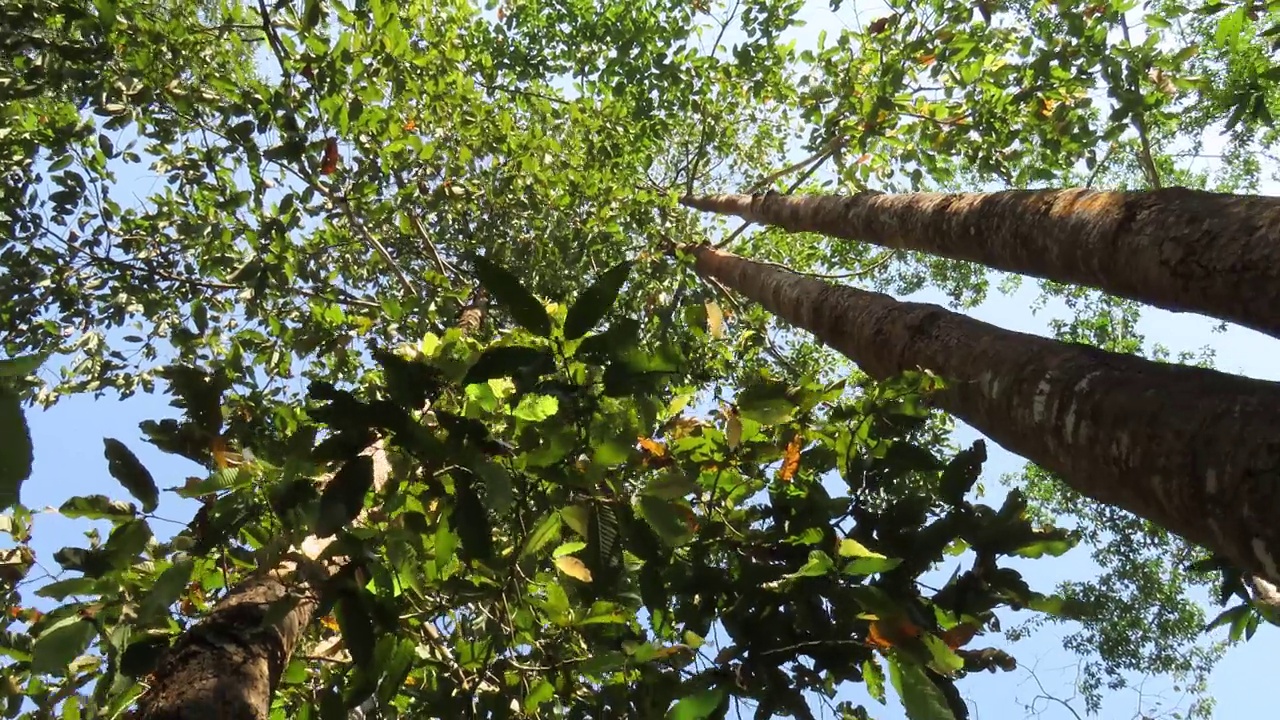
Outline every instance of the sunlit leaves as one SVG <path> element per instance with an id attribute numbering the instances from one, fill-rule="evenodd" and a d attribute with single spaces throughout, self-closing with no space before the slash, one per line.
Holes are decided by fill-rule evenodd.
<path id="1" fill-rule="evenodd" d="M 34 673 L 61 674 L 69 663 L 88 649 L 90 643 L 97 636 L 97 628 L 92 620 L 73 615 L 62 619 L 42 629 L 36 639 L 32 649 L 31 666 Z"/>
<path id="2" fill-rule="evenodd" d="M 705 720 L 712 717 L 716 710 L 726 700 L 726 692 L 721 688 L 716 687 L 699 691 L 682 698 L 670 709 L 666 716 L 666 720 Z"/>
<path id="3" fill-rule="evenodd" d="M 692 512 L 688 505 L 677 500 L 666 500 L 650 495 L 641 495 L 637 500 L 637 507 L 640 515 L 665 543 L 673 547 L 678 547 L 688 542 L 694 535 Z"/>

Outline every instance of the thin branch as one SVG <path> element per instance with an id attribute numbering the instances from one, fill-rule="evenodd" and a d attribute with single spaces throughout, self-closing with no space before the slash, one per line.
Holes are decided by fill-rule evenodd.
<path id="1" fill-rule="evenodd" d="M 809 160 L 813 163 L 802 174 L 797 177 L 787 189 L 785 194 L 790 194 L 811 177 L 822 164 L 839 150 L 843 143 L 837 143 L 834 147 Z M 714 249 L 722 249 L 737 239 L 752 223 L 749 221 L 744 223 L 718 244 L 714 245 Z"/>
<path id="2" fill-rule="evenodd" d="M 769 187 L 774 182 L 782 177 L 803 169 L 807 166 L 826 159 L 828 155 L 836 151 L 844 144 L 845 140 L 844 136 L 837 136 L 828 141 L 817 151 L 808 157 L 770 174 L 750 186 L 745 192 L 749 194 L 761 191 Z"/>
<path id="3" fill-rule="evenodd" d="M 46 228 L 43 232 L 51 238 L 84 255 L 91 262 L 104 264 L 123 270 L 145 274 L 186 285 L 216 292 L 235 291 L 243 290 L 245 286 L 201 279 L 170 272 L 160 268 L 150 267 L 132 262 L 97 254 L 70 240 L 54 235 Z M 288 287 L 287 292 L 340 305 L 362 307 L 372 309 L 381 309 L 380 304 L 351 296 L 340 289 L 335 289 L 347 297 L 331 297 L 319 292 L 300 287 Z"/>
<path id="4" fill-rule="evenodd" d="M 458 271 L 451 265 L 445 261 L 436 245 L 432 240 L 418 217 L 415 213 L 409 212 L 408 217 L 415 230 L 420 236 L 431 252 L 442 275 L 447 276 L 451 274 L 457 275 Z"/>
<path id="5" fill-rule="evenodd" d="M 330 200 L 341 206 L 350 226 L 356 231 L 363 240 L 373 248 L 390 268 L 406 291 L 413 295 L 421 297 L 421 293 L 396 262 L 382 243 L 375 237 L 369 231 L 357 216 L 352 207 L 345 197 L 339 197 L 327 188 L 315 183 Z"/>
<path id="6" fill-rule="evenodd" d="M 1134 125 L 1137 131 L 1140 143 L 1139 161 L 1153 190 L 1159 189 L 1163 186 L 1152 155 L 1151 146 L 1143 109 L 1140 105 L 1133 113 Z M 1119 14 L 1119 21 L 1124 41 L 1131 46 L 1129 28 L 1124 11 Z M 1141 95 L 1141 87 L 1133 89 Z"/>

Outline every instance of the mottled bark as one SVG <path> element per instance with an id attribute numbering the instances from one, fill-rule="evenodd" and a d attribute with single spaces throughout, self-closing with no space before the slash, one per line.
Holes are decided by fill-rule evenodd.
<path id="1" fill-rule="evenodd" d="M 692 208 L 730 215 L 795 232 L 805 231 L 979 263 L 992 268 L 1091 287 L 1170 310 L 1202 313 L 1280 337 L 1280 198 L 1227 195 L 1177 188 L 1141 192 L 1104 192 L 1083 189 L 954 194 L 932 193 L 891 195 L 869 192 L 849 196 L 723 195 L 684 198 L 681 203 Z"/>
<path id="2" fill-rule="evenodd" d="M 1060 475 L 1072 487 L 1097 501 L 1121 507 L 1226 557 L 1241 568 L 1275 583 L 1280 581 L 1276 558 L 1280 557 L 1280 482 L 1280 385 L 1199 368 L 1162 363 L 1005 330 L 929 304 L 899 302 L 886 295 L 830 284 L 704 247 L 692 248 L 698 272 L 742 293 L 857 362 L 871 377 L 883 378 L 914 369 L 929 369 L 950 383 L 936 398 L 937 403 L 1004 447 Z"/>
<path id="3" fill-rule="evenodd" d="M 136 720 L 267 720 L 275 690 L 300 637 L 310 623 L 320 599 L 317 587 L 345 565 L 345 558 L 330 558 L 316 562 L 335 538 L 311 537 L 304 540 L 293 558 L 258 573 L 230 590 L 199 623 L 186 632 L 178 641 L 152 679 L 149 691 L 140 698 L 133 716 Z M 374 460 L 374 489 L 383 487 L 391 470 L 382 442 L 366 451 Z M 293 607 L 278 620 L 268 617 L 273 607 L 286 596 L 292 596 Z"/>

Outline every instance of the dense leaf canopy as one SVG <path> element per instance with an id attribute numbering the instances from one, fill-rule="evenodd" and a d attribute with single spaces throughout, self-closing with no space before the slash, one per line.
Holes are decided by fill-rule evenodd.
<path id="1" fill-rule="evenodd" d="M 964 307 L 980 303 L 997 277 L 968 264 L 769 230 L 736 231 L 676 208 L 688 189 L 911 189 L 1088 184 L 1256 189 L 1276 141 L 1278 8 L 1217 3 L 892 2 L 868 17 L 831 3 L 845 25 L 798 44 L 799 20 L 826 11 L 795 0 L 538 2 L 335 0 L 175 3 L 158 0 L 0 0 L 0 353 L 0 527 L 15 541 L 0 554 L 2 694 L 11 717 L 118 717 L 206 613 L 254 570 L 291 562 L 306 537 L 333 538 L 326 555 L 349 558 L 322 586 L 319 612 L 279 678 L 272 717 L 343 718 L 354 707 L 380 716 L 621 717 L 869 716 L 844 688 L 884 703 L 887 677 L 913 719 L 965 717 L 964 675 L 1015 667 L 998 632 L 1015 610 L 1035 610 L 1032 623 L 1075 621 L 1088 701 L 1135 670 L 1203 677 L 1218 651 L 1200 638 L 1205 619 L 1192 591 L 1211 580 L 1248 601 L 1239 577 L 1163 531 L 1114 510 L 1085 503 L 1034 467 L 992 508 L 974 493 L 986 449 L 951 445 L 951 423 L 922 400 L 940 380 L 923 374 L 875 384 L 804 338 L 693 274 L 673 246 L 727 238 L 739 253 L 903 294 L 933 286 Z M 126 443 L 107 438 L 103 468 L 121 487 L 66 500 L 62 515 L 105 522 L 110 532 L 39 562 L 29 548 L 34 515 L 17 501 L 32 458 L 22 407 L 76 393 L 168 392 L 179 416 L 143 424 L 149 441 L 204 468 L 184 483 L 154 476 Z M 1127 352 L 1163 353 L 1135 333 L 1137 307 L 1090 291 L 1044 283 L 1044 297 L 1069 307 L 1058 336 Z M 1083 537 L 1105 572 L 1052 591 L 1030 588 L 1006 558 L 1059 556 Z M 196 516 L 174 536 L 156 535 L 155 513 L 182 497 Z M 1260 616 L 1245 603 L 1222 616 L 1236 637 L 1253 632 Z M 1195 161 L 1217 132 L 1227 133 L 1211 173 Z M 392 462 L 386 478 L 364 450 L 379 437 Z M 257 620 L 269 624 L 290 608 L 288 597 Z"/>

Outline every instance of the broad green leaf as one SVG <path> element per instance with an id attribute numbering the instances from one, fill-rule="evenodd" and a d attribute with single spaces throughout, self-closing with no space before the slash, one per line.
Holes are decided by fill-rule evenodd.
<path id="1" fill-rule="evenodd" d="M 164 612 L 179 599 L 189 583 L 194 570 L 194 561 L 186 557 L 179 557 L 173 565 L 163 571 L 155 581 L 141 605 L 141 612 L 144 617 L 153 614 L 159 614 Z"/>
<path id="2" fill-rule="evenodd" d="M 29 376 L 37 370 L 48 358 L 48 354 L 33 354 L 0 360 L 0 378 L 10 377 L 21 378 Z"/>
<path id="3" fill-rule="evenodd" d="M 552 328 L 551 321 L 545 307 L 522 285 L 517 277 L 508 270 L 485 257 L 473 253 L 468 256 L 472 263 L 480 283 L 511 315 L 516 322 L 534 334 L 544 337 L 550 337 Z"/>
<path id="4" fill-rule="evenodd" d="M 379 683 L 377 694 L 380 701 L 385 704 L 390 704 L 396 696 L 405 686 L 405 680 L 413 669 L 414 661 L 416 657 L 416 643 L 408 637 L 398 639 L 389 659 L 382 667 L 383 673 Z"/>
<path id="5" fill-rule="evenodd" d="M 39 588 L 34 592 L 38 596 L 61 600 L 72 595 L 82 595 L 93 594 L 98 582 L 95 578 L 80 577 L 78 578 L 70 578 L 53 582 Z"/>
<path id="6" fill-rule="evenodd" d="M 723 688 L 717 687 L 703 690 L 680 699 L 667 713 L 666 720 L 704 720 L 711 717 L 724 700 L 726 694 Z"/>
<path id="7" fill-rule="evenodd" d="M 587 543 L 582 541 L 571 541 L 563 543 L 553 550 L 552 557 L 557 559 L 563 556 L 579 552 L 587 547 Z"/>
<path id="8" fill-rule="evenodd" d="M 112 565 L 118 569 L 122 569 L 133 563 L 137 556 L 145 550 L 153 535 L 150 527 L 145 519 L 133 519 L 120 524 L 112 531 L 103 547 Z"/>
<path id="9" fill-rule="evenodd" d="M 136 517 L 139 509 L 132 503 L 113 500 L 104 495 L 90 495 L 73 497 L 64 502 L 59 508 L 59 512 L 67 518 L 109 519 L 121 520 Z"/>
<path id="10" fill-rule="evenodd" d="M 319 515 L 316 530 L 317 535 L 324 537 L 332 535 L 352 522 L 363 509 L 366 495 L 374 483 L 374 467 L 372 459 L 366 455 L 360 455 L 346 463 L 330 480 L 325 486 L 320 501 Z"/>
<path id="11" fill-rule="evenodd" d="M 581 293 L 567 312 L 564 328 L 565 340 L 574 340 L 586 334 L 602 319 L 615 304 L 620 290 L 630 273 L 632 265 L 631 261 L 624 261 L 603 273 L 594 283 Z"/>
<path id="12" fill-rule="evenodd" d="M 700 487 L 695 481 L 675 472 L 670 472 L 655 478 L 648 483 L 643 490 L 643 494 L 667 500 L 681 498 L 700 491 Z"/>
<path id="13" fill-rule="evenodd" d="M 890 679 L 901 700 L 909 720 L 955 720 L 955 715 L 951 710 L 942 692 L 926 675 L 924 668 L 908 659 L 900 657 L 897 653 L 890 653 L 887 658 Z"/>
<path id="14" fill-rule="evenodd" d="M 40 635 L 36 638 L 32 649 L 31 668 L 33 672 L 44 674 L 61 675 L 72 661 L 85 652 L 98 632 L 93 621 L 74 615 L 54 623 L 41 631 Z"/>
<path id="15" fill-rule="evenodd" d="M 882 705 L 887 702 L 884 671 L 874 656 L 869 658 L 862 663 L 863 680 L 870 696 Z"/>
<path id="16" fill-rule="evenodd" d="M 144 513 L 152 513 L 158 505 L 159 492 L 155 482 L 150 473 L 127 446 L 115 439 L 107 438 L 104 441 L 104 454 L 108 462 L 108 469 L 111 475 L 119 481 L 124 488 L 140 502 Z"/>
<path id="17" fill-rule="evenodd" d="M 1075 538 L 1046 537 L 1046 538 L 1023 545 L 1011 551 L 1011 555 L 1027 558 L 1037 559 L 1047 555 L 1058 557 L 1070 550 L 1077 544 Z"/>
<path id="18" fill-rule="evenodd" d="M 31 473 L 33 462 L 32 441 L 20 398 L 17 394 L 0 386 L 0 510 L 18 504 L 22 485 Z"/>
<path id="19" fill-rule="evenodd" d="M 520 554 L 524 557 L 536 555 L 541 549 L 551 542 L 560 537 L 562 522 L 560 512 L 551 512 L 542 519 L 529 535 Z"/>
<path id="20" fill-rule="evenodd" d="M 544 678 L 539 677 L 533 684 L 525 698 L 523 705 L 526 713 L 532 714 L 536 714 L 538 707 L 555 696 L 555 688 L 549 681 Z"/>
<path id="21" fill-rule="evenodd" d="M 939 674 L 950 677 L 964 667 L 964 660 L 953 650 L 949 647 L 943 639 L 930 633 L 923 634 L 924 643 L 930 654 L 930 667 Z"/>
<path id="22" fill-rule="evenodd" d="M 781 383 L 772 382 L 751 386 L 740 393 L 735 400 L 737 411 L 740 416 L 757 422 L 764 426 L 776 425 L 791 420 L 794 416 L 797 409 L 796 405 L 788 396 L 786 386 Z"/>
<path id="23" fill-rule="evenodd" d="M 337 602 L 334 613 L 342 635 L 343 642 L 355 663 L 367 665 L 373 658 L 375 643 L 373 623 L 366 603 L 358 595 L 348 595 Z"/>
<path id="24" fill-rule="evenodd" d="M 852 558 L 852 560 L 842 568 L 841 572 L 853 575 L 868 575 L 891 570 L 901 564 L 902 560 L 898 558 L 889 558 L 880 553 L 874 552 L 852 539 L 844 539 L 840 542 L 839 553 L 842 557 Z"/>
<path id="25" fill-rule="evenodd" d="M 511 413 L 517 418 L 531 422 L 541 422 L 556 415 L 559 410 L 559 402 L 556 397 L 548 395 L 526 394 Z"/>
<path id="26" fill-rule="evenodd" d="M 221 468 L 213 471 L 207 478 L 186 484 L 176 491 L 178 495 L 185 498 L 195 498 L 246 487 L 252 484 L 255 478 L 253 473 L 243 466 Z"/>
<path id="27" fill-rule="evenodd" d="M 640 515 L 653 529 L 662 540 L 670 546 L 678 547 L 683 545 L 693 538 L 693 531 L 690 525 L 693 513 L 687 504 L 679 501 L 663 499 L 648 495 L 640 495 L 637 502 Z"/>
<path id="28" fill-rule="evenodd" d="M 498 516 L 504 514 L 511 508 L 513 501 L 513 488 L 511 475 L 502 465 L 486 458 L 479 458 L 472 463 L 472 470 L 482 482 L 485 490 L 485 501 L 489 510 Z"/>

